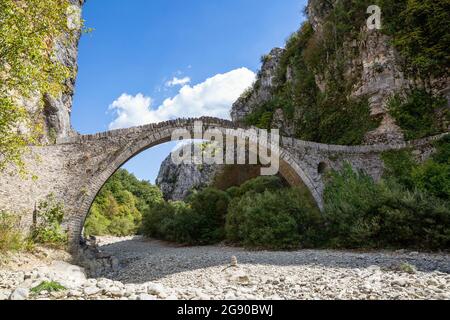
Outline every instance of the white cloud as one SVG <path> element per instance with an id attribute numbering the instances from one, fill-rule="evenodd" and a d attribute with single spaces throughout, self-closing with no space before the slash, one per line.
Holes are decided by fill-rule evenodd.
<path id="1" fill-rule="evenodd" d="M 181 86 L 183 86 L 191 82 L 191 80 L 189 77 L 185 77 L 180 79 L 180 78 L 175 77 L 171 80 L 166 82 L 166 86 L 168 87 L 172 87 L 180 85 Z"/>
<path id="2" fill-rule="evenodd" d="M 193 86 L 189 85 L 184 85 L 176 96 L 165 100 L 158 108 L 152 110 L 152 98 L 147 97 L 140 93 L 135 96 L 124 93 L 115 101 L 110 106 L 110 110 L 114 110 L 116 114 L 116 119 L 109 125 L 110 129 L 115 129 L 135 126 L 181 118 L 208 116 L 229 119 L 231 106 L 238 98 L 255 80 L 256 76 L 253 72 L 246 68 L 239 68 L 223 74 L 218 74 L 206 80 L 202 83 Z"/>
<path id="3" fill-rule="evenodd" d="M 116 119 L 109 125 L 110 129 L 115 129 L 129 127 L 153 121 L 150 109 L 151 105 L 153 101 L 150 97 L 147 97 L 140 93 L 135 96 L 127 95 L 129 94 L 124 93 L 116 100 L 110 105 L 109 109 L 116 111 Z"/>

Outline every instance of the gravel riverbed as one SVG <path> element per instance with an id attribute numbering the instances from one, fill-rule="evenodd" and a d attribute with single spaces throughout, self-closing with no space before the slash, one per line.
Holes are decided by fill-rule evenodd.
<path id="1" fill-rule="evenodd" d="M 304 250 L 289 252 L 251 251 L 223 246 L 181 247 L 158 241 L 131 237 L 127 238 L 100 238 L 100 250 L 119 259 L 120 269 L 100 279 L 85 279 L 82 268 L 60 261 L 56 261 L 24 270 L 0 268 L 0 299 L 72 299 L 76 300 L 99 299 L 147 300 L 162 299 L 249 299 L 253 300 L 266 299 L 439 299 L 450 300 L 450 254 L 430 254 L 406 251 L 387 252 L 359 252 L 320 250 Z M 30 294 L 30 289 L 45 280 L 53 280 L 61 282 L 68 289 L 61 292 L 44 292 L 37 295 Z M 237 266 L 231 267 L 232 257 L 237 257 Z"/>

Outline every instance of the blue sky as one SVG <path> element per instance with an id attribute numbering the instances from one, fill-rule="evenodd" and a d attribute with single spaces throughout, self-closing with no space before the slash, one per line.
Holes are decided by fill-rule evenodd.
<path id="1" fill-rule="evenodd" d="M 304 18 L 303 11 L 306 0 L 147 0 L 88 0 L 83 11 L 87 26 L 93 28 L 93 32 L 82 37 L 79 49 L 79 70 L 72 114 L 72 122 L 75 129 L 81 133 L 91 133 L 164 120 L 180 116 L 194 116 L 207 115 L 227 117 L 233 100 L 254 80 L 254 73 L 260 68 L 260 57 L 274 47 L 283 46 L 287 37 L 298 28 Z M 167 144 L 149 149 L 131 160 L 124 166 L 139 178 L 154 181 L 162 161 L 169 153 L 173 145 Z"/>

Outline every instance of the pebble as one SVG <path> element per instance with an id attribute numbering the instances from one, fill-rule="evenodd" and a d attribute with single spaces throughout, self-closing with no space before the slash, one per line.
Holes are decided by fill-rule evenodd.
<path id="1" fill-rule="evenodd" d="M 142 293 L 142 294 L 139 295 L 137 299 L 138 300 L 145 301 L 156 300 L 158 299 L 154 296 L 147 294 Z"/>
<path id="2" fill-rule="evenodd" d="M 84 294 L 88 296 L 93 296 L 99 294 L 103 290 L 99 288 L 94 286 L 89 286 L 91 287 L 85 287 L 84 290 Z"/>
<path id="3" fill-rule="evenodd" d="M 30 293 L 28 288 L 22 288 L 18 287 L 20 288 L 16 288 L 10 297 L 10 300 L 15 300 L 19 301 L 22 300 L 26 300 L 30 297 L 29 296 Z"/>
<path id="4" fill-rule="evenodd" d="M 148 293 L 154 295 L 158 296 L 162 298 L 168 297 L 165 291 L 165 289 L 161 284 L 153 283 L 149 283 L 147 289 L 148 287 Z"/>

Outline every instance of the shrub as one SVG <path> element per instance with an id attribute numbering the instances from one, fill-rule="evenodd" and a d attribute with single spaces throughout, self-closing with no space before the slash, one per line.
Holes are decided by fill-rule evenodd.
<path id="1" fill-rule="evenodd" d="M 310 200 L 302 193 L 296 189 L 285 192 L 271 192 L 266 190 L 262 193 L 250 192 L 245 195 L 241 198 L 234 199 L 230 207 L 226 223 L 227 240 L 236 244 L 241 244 L 247 247 L 256 248 L 281 249 L 292 249 L 301 246 L 313 246 L 317 243 L 320 221 L 320 215 L 318 211 L 314 206 L 310 204 Z"/>
<path id="2" fill-rule="evenodd" d="M 450 244 L 450 201 L 437 198 L 424 191 L 418 190 L 409 191 L 395 180 L 383 181 L 377 184 L 368 176 L 363 173 L 354 171 L 347 165 L 341 173 L 334 173 L 325 190 L 325 202 L 328 244 L 333 247 L 356 248 L 390 247 L 432 249 L 447 249 Z"/>
<path id="3" fill-rule="evenodd" d="M 241 185 L 238 189 L 229 190 L 229 193 L 234 194 L 234 196 L 240 197 L 244 195 L 249 192 L 262 193 L 266 191 L 276 191 L 285 187 L 283 183 L 279 177 L 275 176 L 261 176 L 250 180 Z"/>
<path id="4" fill-rule="evenodd" d="M 403 130 L 405 134 L 405 138 L 409 140 L 413 139 L 417 139 L 436 134 L 443 131 L 444 124 L 449 118 L 448 112 L 445 108 L 447 101 L 444 97 L 437 97 L 423 90 L 412 90 L 405 98 L 399 95 L 392 97 L 389 103 L 389 113 L 393 116 L 397 123 Z"/>
<path id="5" fill-rule="evenodd" d="M 219 242 L 225 239 L 251 247 L 261 247 L 277 249 L 298 247 L 300 244 L 306 247 L 313 246 L 320 243 L 323 226 L 321 216 L 310 196 L 308 191 L 303 189 L 285 189 L 281 194 L 280 189 L 285 188 L 279 177 L 260 177 L 246 182 L 240 187 L 232 187 L 226 192 L 211 188 L 195 193 L 188 197 L 187 202 L 165 202 L 153 205 L 144 215 L 142 230 L 145 236 L 181 243 L 205 245 Z M 259 205 L 260 198 L 265 200 Z M 231 198 L 233 205 L 229 207 Z"/>
<path id="6" fill-rule="evenodd" d="M 201 230 L 197 227 L 199 227 L 201 217 L 195 212 L 191 209 L 189 205 L 183 202 L 172 202 L 171 204 L 174 208 L 174 212 L 173 219 L 169 221 L 171 222 L 166 224 L 164 231 L 166 235 L 166 240 L 179 243 L 192 245 L 199 244 L 203 244 L 198 240 L 201 236 Z"/>
<path id="7" fill-rule="evenodd" d="M 144 215 L 142 227 L 142 232 L 145 236 L 168 241 L 186 244 L 198 244 L 201 233 L 198 227 L 200 223 L 200 217 L 191 209 L 189 205 L 183 202 L 163 202 L 161 203 L 156 203 L 147 210 Z"/>
<path id="8" fill-rule="evenodd" d="M 22 249 L 24 245 L 24 237 L 20 231 L 19 224 L 20 220 L 18 216 L 14 215 L 1 211 L 0 212 L 0 253 L 11 251 L 17 251 Z"/>
<path id="9" fill-rule="evenodd" d="M 64 216 L 64 208 L 62 204 L 56 200 L 55 195 L 50 195 L 44 200 L 39 203 L 36 214 L 36 223 L 33 227 L 32 234 L 32 240 L 36 243 L 54 247 L 60 248 L 66 245 L 68 239 L 67 234 L 62 228 L 61 226 Z"/>
<path id="10" fill-rule="evenodd" d="M 110 220 L 105 217 L 105 216 L 101 214 L 96 204 L 94 203 L 86 220 L 84 229 L 84 233 L 85 237 L 94 236 L 101 236 L 109 234 L 108 229 L 110 224 Z"/>
<path id="11" fill-rule="evenodd" d="M 444 199 L 450 199 L 450 163 L 444 164 L 437 163 L 431 160 L 418 167 L 414 168 L 412 172 L 412 178 L 416 187 L 421 190 L 425 191 L 434 196 Z"/>
<path id="12" fill-rule="evenodd" d="M 401 263 L 399 267 L 400 270 L 405 273 L 412 274 L 416 274 L 417 272 L 417 268 L 415 266 L 408 263 Z"/>
<path id="13" fill-rule="evenodd" d="M 309 190 L 306 188 L 293 188 L 283 191 L 282 195 L 286 200 L 286 205 L 293 216 L 297 224 L 297 228 L 300 238 L 300 243 L 302 247 L 315 247 L 322 246 L 325 239 L 324 226 L 325 228 L 323 215 L 320 211 L 311 195 Z"/>
<path id="14" fill-rule="evenodd" d="M 446 135 L 445 137 L 435 143 L 436 153 L 427 161 L 423 164 L 412 169 L 411 175 L 416 187 L 446 201 L 450 201 L 450 135 Z"/>
<path id="15" fill-rule="evenodd" d="M 419 165 L 413 158 L 412 154 L 410 150 L 401 150 L 399 151 L 390 151 L 382 153 L 382 159 L 384 163 L 385 168 L 384 177 L 387 179 L 394 179 L 404 186 L 410 189 L 414 188 L 414 183 L 413 179 L 411 175 L 413 169 Z"/>
<path id="16" fill-rule="evenodd" d="M 165 202 L 156 203 L 149 207 L 147 211 L 144 214 L 142 226 L 142 231 L 144 235 L 155 238 L 160 239 L 166 239 L 165 228 L 169 221 L 174 219 L 175 211 L 175 207 L 171 203 Z"/>
<path id="17" fill-rule="evenodd" d="M 433 156 L 433 160 L 441 164 L 450 164 L 450 134 L 445 135 L 443 138 L 436 142 L 435 141 L 436 152 Z"/>
<path id="18" fill-rule="evenodd" d="M 423 191 L 409 191 L 405 189 L 397 184 L 390 184 L 389 187 L 384 189 L 382 206 L 379 207 L 379 212 L 381 223 L 380 242 L 387 246 L 400 247 L 409 247 L 425 249 L 447 249 L 450 244 L 450 202 L 436 198 Z"/>
<path id="19" fill-rule="evenodd" d="M 362 172 L 355 172 L 349 164 L 346 164 L 341 172 L 336 172 L 332 173 L 324 192 L 325 211 L 325 215 L 328 225 L 327 231 L 328 243 L 333 247 L 348 247 L 353 248 L 374 246 L 373 239 L 379 230 L 379 218 L 376 214 L 376 210 L 380 205 L 380 201 L 381 195 L 379 186 L 375 184 L 372 178 Z"/>
<path id="20" fill-rule="evenodd" d="M 436 153 L 428 160 L 424 163 L 420 164 L 414 160 L 411 152 L 406 150 L 400 151 L 392 151 L 384 153 L 382 157 L 386 168 L 384 176 L 386 180 L 394 180 L 412 192 L 417 189 L 447 201 L 450 199 L 450 136 L 447 136 L 435 143 Z"/>
<path id="21" fill-rule="evenodd" d="M 226 191 L 230 198 L 233 198 L 240 197 L 240 194 L 241 192 L 239 187 L 238 187 L 235 186 L 230 188 Z"/>
<path id="22" fill-rule="evenodd" d="M 196 244 L 200 245 L 213 244 L 224 240 L 224 231 L 225 217 L 228 209 L 229 197 L 225 192 L 209 188 L 193 194 L 187 199 L 187 203 L 181 202 L 167 202 L 157 203 L 152 206 L 145 212 L 143 220 L 142 229 L 143 234 L 149 237 L 181 243 L 188 244 Z"/>
<path id="23" fill-rule="evenodd" d="M 224 240 L 225 235 L 224 226 L 229 203 L 230 200 L 226 192 L 210 188 L 207 188 L 200 192 L 194 194 L 187 200 L 197 217 L 196 231 L 198 235 L 195 240 L 201 244 L 207 244 L 216 243 Z"/>
<path id="24" fill-rule="evenodd" d="M 120 237 L 132 235 L 136 233 L 136 225 L 133 216 L 127 215 L 123 216 L 119 216 L 113 217 L 108 227 L 108 234 Z"/>
<path id="25" fill-rule="evenodd" d="M 233 203 L 228 214 L 226 226 L 227 238 L 231 242 L 253 248 L 284 249 L 291 249 L 299 246 L 300 237 L 297 232 L 297 225 L 294 217 L 290 215 L 279 207 L 281 204 L 278 196 L 269 192 L 265 192 L 261 194 L 249 193 L 240 199 L 236 199 Z"/>

